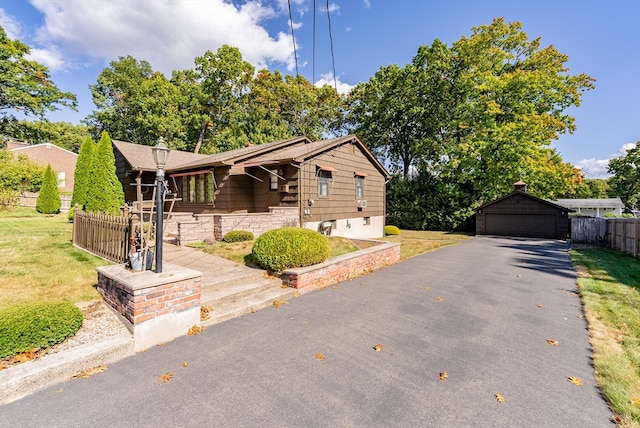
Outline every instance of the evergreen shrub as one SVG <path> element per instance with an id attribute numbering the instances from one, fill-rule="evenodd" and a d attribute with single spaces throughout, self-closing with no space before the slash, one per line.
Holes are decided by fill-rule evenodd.
<path id="1" fill-rule="evenodd" d="M 266 232 L 256 239 L 252 251 L 252 255 L 257 263 L 270 271 L 278 273 L 290 268 L 307 266 L 323 262 L 329 258 L 330 248 L 327 238 L 318 232 L 308 229 L 296 227 L 284 227 Z"/>
<path id="2" fill-rule="evenodd" d="M 236 231 L 231 231 L 224 235 L 222 241 L 229 243 L 247 241 L 253 240 L 254 236 L 252 232 L 248 231 L 240 230 L 234 230 Z"/>
<path id="3" fill-rule="evenodd" d="M 384 229 L 385 235 L 400 235 L 400 230 L 397 226 L 391 225 L 386 225 Z"/>
<path id="4" fill-rule="evenodd" d="M 79 308 L 68 302 L 35 302 L 10 307 L 0 310 L 0 358 L 4 358 L 35 349 L 45 349 L 62 342 L 68 337 L 74 334 L 81 328 L 83 321 L 83 315 Z"/>
<path id="5" fill-rule="evenodd" d="M 60 212 L 61 204 L 61 199 L 59 194 L 57 177 L 50 165 L 47 165 L 44 175 L 42 184 L 36 202 L 36 210 L 41 213 L 46 214 L 56 214 Z"/>

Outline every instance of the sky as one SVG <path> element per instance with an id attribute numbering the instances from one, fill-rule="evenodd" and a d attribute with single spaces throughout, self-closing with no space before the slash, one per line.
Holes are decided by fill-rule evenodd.
<path id="1" fill-rule="evenodd" d="M 154 69 L 170 77 L 171 71 L 193 68 L 194 59 L 209 50 L 214 52 L 223 44 L 237 47 L 245 59 L 255 66 L 293 75 L 298 73 L 316 84 L 329 83 L 344 93 L 359 82 L 366 82 L 383 66 L 409 64 L 421 45 L 431 45 L 436 38 L 448 44 L 470 35 L 473 27 L 490 24 L 494 18 L 502 17 L 508 22 L 519 21 L 530 39 L 541 37 L 542 47 L 552 45 L 568 57 L 569 75 L 585 73 L 595 78 L 596 89 L 584 94 L 581 106 L 568 111 L 576 120 L 577 130 L 552 143 L 565 160 L 581 168 L 587 177 L 605 177 L 608 159 L 622 155 L 640 139 L 640 0 L 253 0 L 0 0 L 0 24 L 12 39 L 18 39 L 31 47 L 30 58 L 48 66 L 53 82 L 62 90 L 78 96 L 78 113 L 67 109 L 48 114 L 48 120 L 78 123 L 95 109 L 89 88 L 110 62 L 127 55 L 149 62 Z M 289 18 L 293 21 L 293 39 Z"/>

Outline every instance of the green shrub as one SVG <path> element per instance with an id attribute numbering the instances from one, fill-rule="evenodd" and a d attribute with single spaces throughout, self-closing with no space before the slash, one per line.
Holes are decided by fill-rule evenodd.
<path id="1" fill-rule="evenodd" d="M 240 230 L 231 231 L 224 235 L 222 241 L 229 243 L 247 241 L 253 240 L 254 236 L 252 232 L 248 231 Z"/>
<path id="2" fill-rule="evenodd" d="M 70 302 L 36 302 L 11 307 L 0 310 L 0 358 L 5 358 L 34 349 L 45 349 L 62 342 L 68 337 L 74 334 L 81 328 L 83 320 L 82 311 Z"/>
<path id="3" fill-rule="evenodd" d="M 36 210 L 41 213 L 46 214 L 56 214 L 60 212 L 61 204 L 61 199 L 59 194 L 57 177 L 50 165 L 47 165 L 44 175 L 43 181 L 36 202 Z"/>
<path id="4" fill-rule="evenodd" d="M 255 260 L 263 267 L 274 272 L 281 272 L 289 268 L 307 266 L 323 262 L 329 258 L 330 248 L 327 238 L 318 232 L 308 229 L 293 227 L 286 227 L 269 231 L 257 238 L 253 246 L 252 253 Z"/>
<path id="5" fill-rule="evenodd" d="M 387 225 L 384 229 L 385 235 L 400 235 L 400 230 L 398 227 L 391 225 Z"/>

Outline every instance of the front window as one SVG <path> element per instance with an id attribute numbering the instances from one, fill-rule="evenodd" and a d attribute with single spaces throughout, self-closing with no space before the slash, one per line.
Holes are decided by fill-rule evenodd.
<path id="1" fill-rule="evenodd" d="M 363 176 L 357 176 L 355 177 L 356 191 L 356 198 L 358 199 L 362 199 L 364 194 L 364 185 L 365 177 Z"/>
<path id="2" fill-rule="evenodd" d="M 331 177 L 331 172 L 324 170 L 318 170 L 318 196 L 323 197 L 329 197 L 329 181 Z"/>
<path id="3" fill-rule="evenodd" d="M 183 202 L 192 203 L 212 203 L 214 199 L 214 181 L 211 173 L 205 173 L 203 174 L 196 174 L 182 177 L 181 190 L 181 197 Z"/>

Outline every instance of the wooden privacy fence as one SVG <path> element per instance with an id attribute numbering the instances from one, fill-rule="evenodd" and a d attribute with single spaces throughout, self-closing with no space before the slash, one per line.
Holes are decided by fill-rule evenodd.
<path id="1" fill-rule="evenodd" d="M 129 252 L 129 247 L 131 228 L 131 216 L 125 215 L 116 216 L 94 213 L 89 213 L 77 210 L 76 209 L 73 224 L 73 245 L 86 250 L 112 262 L 119 263 L 126 263 Z"/>
<path id="2" fill-rule="evenodd" d="M 632 219 L 607 218 L 574 217 L 571 221 L 571 243 L 593 245 L 609 247 L 636 257 L 640 257 L 640 219 L 636 218 Z"/>

